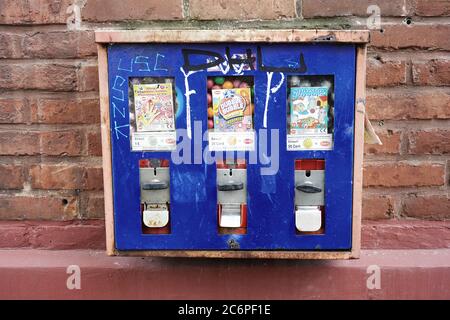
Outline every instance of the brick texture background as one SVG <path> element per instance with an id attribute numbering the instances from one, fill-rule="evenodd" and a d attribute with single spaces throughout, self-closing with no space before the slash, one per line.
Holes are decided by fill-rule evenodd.
<path id="1" fill-rule="evenodd" d="M 367 93 L 367 111 L 383 142 L 383 146 L 365 145 L 363 212 L 363 248 L 427 248 L 450 247 L 450 197 L 449 193 L 450 161 L 450 0 L 266 0 L 262 1 L 214 0 L 1 0 L 0 5 L 0 247 L 67 248 L 102 248 L 104 244 L 102 174 L 96 48 L 93 31 L 97 28 L 108 27 L 128 28 L 137 24 L 165 27 L 175 25 L 182 27 L 194 24 L 204 28 L 242 23 L 246 25 L 306 26 L 310 25 L 326 27 L 338 23 L 358 27 L 365 27 L 368 5 L 379 5 L 381 17 L 381 30 L 372 30 L 368 56 Z M 74 2 L 80 9 L 81 24 L 75 29 L 66 25 L 78 14 Z"/>

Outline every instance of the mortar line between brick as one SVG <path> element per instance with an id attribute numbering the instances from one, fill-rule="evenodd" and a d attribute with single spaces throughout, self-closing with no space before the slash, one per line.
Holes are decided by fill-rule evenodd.
<path id="1" fill-rule="evenodd" d="M 69 66 L 79 67 L 88 66 L 97 66 L 97 56 L 93 56 L 89 58 L 48 58 L 43 59 L 39 58 L 19 59 L 0 59 L 0 65 L 19 64 L 23 65 L 24 64 L 36 65 L 59 64 L 63 64 Z"/>
<path id="2" fill-rule="evenodd" d="M 76 130 L 99 131 L 100 129 L 100 123 L 85 123 L 87 124 L 79 123 L 47 123 L 44 122 L 40 123 L 11 123 L 13 124 L 0 123 L 0 131 L 4 132 L 8 131 L 19 131 L 24 132 L 25 129 L 28 132 L 38 132 L 49 131 L 53 132 L 66 131 L 78 131 Z"/>
<path id="3" fill-rule="evenodd" d="M 60 92 L 44 90 L 36 89 L 28 89 L 8 90 L 0 89 L 0 99 L 30 98 L 34 98 L 55 99 L 77 99 L 81 100 L 86 99 L 99 99 L 99 91 L 59 91 Z"/>
<path id="4" fill-rule="evenodd" d="M 190 0 L 182 0 L 182 11 L 183 19 L 185 20 L 189 20 L 191 19 L 190 14 Z"/>
<path id="5" fill-rule="evenodd" d="M 302 0 L 296 0 L 295 3 L 295 13 L 297 18 L 303 19 L 302 10 L 303 5 Z"/>
<path id="6" fill-rule="evenodd" d="M 377 188 L 373 187 L 367 188 L 367 187 L 363 189 L 363 195 L 370 196 L 395 196 L 400 197 L 407 196 L 411 194 L 416 194 L 420 196 L 448 196 L 448 190 L 441 189 L 434 187 L 398 187 L 394 188 L 384 187 L 379 187 Z"/>

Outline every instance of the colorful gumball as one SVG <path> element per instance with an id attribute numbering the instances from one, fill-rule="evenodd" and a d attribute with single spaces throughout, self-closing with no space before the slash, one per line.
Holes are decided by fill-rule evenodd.
<path id="1" fill-rule="evenodd" d="M 242 82 L 239 87 L 240 88 L 248 88 L 249 87 L 247 83 L 246 82 Z"/>
<path id="2" fill-rule="evenodd" d="M 291 76 L 290 83 L 291 81 L 290 85 L 293 86 L 299 86 L 300 84 L 300 78 L 297 76 L 293 76 L 292 78 Z"/>
<path id="3" fill-rule="evenodd" d="M 234 88 L 233 83 L 230 81 L 225 81 L 222 86 L 223 89 L 230 89 Z"/>
<path id="4" fill-rule="evenodd" d="M 234 80 L 233 83 L 233 88 L 239 88 L 239 87 L 241 83 L 241 81 L 239 80 Z"/>
<path id="5" fill-rule="evenodd" d="M 207 101 L 208 105 L 211 105 L 212 103 L 212 97 L 210 93 L 208 93 L 207 96 Z"/>
<path id="6" fill-rule="evenodd" d="M 214 86 L 214 81 L 212 79 L 208 79 L 207 82 L 207 88 L 210 89 Z"/>
<path id="7" fill-rule="evenodd" d="M 214 80 L 215 84 L 219 85 L 223 85 L 224 81 L 225 83 L 225 78 L 223 77 L 215 77 Z"/>
<path id="8" fill-rule="evenodd" d="M 208 129 L 210 129 L 214 128 L 214 124 L 213 120 L 209 119 L 208 122 Z"/>
<path id="9" fill-rule="evenodd" d="M 208 116 L 208 118 L 212 119 L 214 115 L 213 108 L 208 108 L 207 112 Z"/>
<path id="10" fill-rule="evenodd" d="M 214 89 L 222 89 L 222 86 L 218 85 L 215 85 L 211 88 Z"/>

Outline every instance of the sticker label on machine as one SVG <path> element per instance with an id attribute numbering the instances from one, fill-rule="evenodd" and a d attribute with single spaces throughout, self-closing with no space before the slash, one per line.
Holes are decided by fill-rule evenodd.
<path id="1" fill-rule="evenodd" d="M 287 135 L 287 151 L 305 150 L 331 150 L 333 143 L 331 134 L 326 134 L 322 135 Z"/>
<path id="2" fill-rule="evenodd" d="M 255 144 L 255 131 L 239 132 L 222 132 L 208 131 L 209 145 L 209 151 L 253 151 Z"/>
<path id="3" fill-rule="evenodd" d="M 166 150 L 170 151 L 176 149 L 176 131 L 168 131 L 166 132 L 134 132 L 131 139 L 132 145 L 132 150 L 135 151 L 158 150 Z"/>

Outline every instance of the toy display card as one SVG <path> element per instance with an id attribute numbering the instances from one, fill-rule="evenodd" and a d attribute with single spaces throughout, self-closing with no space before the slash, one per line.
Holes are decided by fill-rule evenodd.
<path id="1" fill-rule="evenodd" d="M 328 133 L 328 112 L 329 108 L 328 103 L 328 87 L 292 87 L 290 92 L 291 124 L 290 134 L 313 134 Z"/>
<path id="2" fill-rule="evenodd" d="M 253 126 L 251 103 L 251 92 L 250 88 L 235 88 L 233 89 L 216 89 L 212 90 L 212 94 L 214 118 L 214 131 L 227 132 L 239 132 L 252 130 Z"/>
<path id="3" fill-rule="evenodd" d="M 175 129 L 174 122 L 174 109 L 172 85 L 171 83 L 157 83 L 155 84 L 141 84 L 133 85 L 135 109 L 136 128 L 137 132 L 147 132 L 170 131 Z"/>

